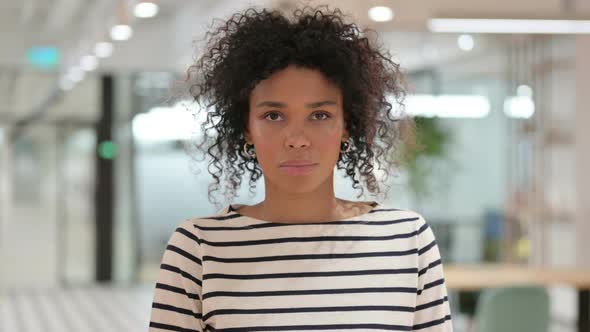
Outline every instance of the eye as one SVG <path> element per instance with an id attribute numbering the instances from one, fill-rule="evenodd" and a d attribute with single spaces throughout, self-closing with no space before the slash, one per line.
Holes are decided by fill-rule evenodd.
<path id="1" fill-rule="evenodd" d="M 325 120 L 331 117 L 330 114 L 329 114 L 325 112 L 316 112 L 315 114 L 314 112 L 315 119 L 318 120 Z M 320 118 L 319 118 L 316 116 L 319 115 L 324 116 Z"/>
<path id="2" fill-rule="evenodd" d="M 280 113 L 276 112 L 269 112 L 265 114 L 263 118 L 265 119 L 269 119 L 269 120 L 273 121 L 273 122 L 278 120 L 278 117 L 280 117 Z"/>

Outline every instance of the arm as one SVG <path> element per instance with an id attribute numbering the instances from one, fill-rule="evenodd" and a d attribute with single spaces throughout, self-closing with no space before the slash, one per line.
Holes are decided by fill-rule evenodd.
<path id="1" fill-rule="evenodd" d="M 440 254 L 434 235 L 430 227 L 421 216 L 417 223 L 418 229 L 418 275 L 418 291 L 417 296 L 413 330 L 419 331 L 438 332 L 448 332 L 452 331 L 452 325 L 449 305 Z"/>
<path id="2" fill-rule="evenodd" d="M 174 331 L 194 331 L 203 332 L 201 316 L 202 311 L 201 298 L 202 272 L 202 256 L 199 240 L 192 222 L 188 220 L 178 226 L 171 236 L 163 256 L 155 288 L 150 320 L 149 332 Z"/>

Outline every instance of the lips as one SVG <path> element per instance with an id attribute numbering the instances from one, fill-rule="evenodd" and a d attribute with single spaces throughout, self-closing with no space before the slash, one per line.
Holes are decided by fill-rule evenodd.
<path id="1" fill-rule="evenodd" d="M 281 163 L 280 169 L 284 171 L 287 174 L 291 176 L 296 176 L 305 175 L 310 173 L 316 168 L 318 164 L 308 160 L 292 160 Z"/>
<path id="2" fill-rule="evenodd" d="M 312 166 L 318 164 L 308 160 L 291 160 L 283 162 L 279 165 L 282 167 L 297 167 Z"/>

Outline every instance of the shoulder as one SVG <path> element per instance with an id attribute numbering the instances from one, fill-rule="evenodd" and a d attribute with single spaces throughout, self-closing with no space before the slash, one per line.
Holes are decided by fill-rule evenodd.
<path id="1" fill-rule="evenodd" d="M 414 229 L 416 236 L 420 239 L 425 239 L 434 240 L 434 235 L 431 227 L 429 223 L 421 213 L 415 211 L 409 210 L 405 210 L 405 214 L 410 218 L 414 219 Z"/>
<path id="2" fill-rule="evenodd" d="M 386 204 L 380 204 L 380 206 L 373 210 L 374 216 L 380 220 L 393 220 L 398 225 L 403 227 L 404 233 L 413 235 L 414 238 L 417 239 L 418 243 L 432 243 L 435 239 L 430 224 L 421 213 L 413 210 L 405 209 L 400 209 L 392 207 Z"/>
<path id="3" fill-rule="evenodd" d="M 199 222 L 199 218 L 193 218 L 189 219 L 186 219 L 181 222 L 177 224 L 170 237 L 169 244 L 178 243 L 183 243 L 188 241 L 194 243 L 201 244 L 201 238 L 199 234 L 197 226 Z"/>
<path id="4" fill-rule="evenodd" d="M 381 204 L 371 212 L 378 216 L 388 218 L 403 219 L 407 219 L 414 222 L 413 223 L 416 227 L 417 230 L 424 226 L 428 224 L 422 214 L 413 210 L 396 208 L 387 204 Z"/>
<path id="5" fill-rule="evenodd" d="M 200 239 L 200 231 L 204 229 L 206 230 L 209 226 L 218 226 L 220 221 L 227 219 L 235 218 L 239 216 L 234 211 L 231 206 L 227 206 L 227 207 L 210 214 L 186 219 L 177 224 L 174 232 L 173 236 L 178 233 L 182 235 L 188 236 L 195 240 L 195 236 Z"/>

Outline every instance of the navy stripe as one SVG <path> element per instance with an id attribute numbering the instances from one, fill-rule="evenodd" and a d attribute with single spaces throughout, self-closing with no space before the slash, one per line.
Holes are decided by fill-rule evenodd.
<path id="1" fill-rule="evenodd" d="M 423 291 L 436 286 L 444 284 L 444 278 L 440 278 L 442 279 L 439 279 L 430 283 L 425 284 L 422 290 L 418 290 L 418 295 L 422 295 L 421 294 Z"/>
<path id="2" fill-rule="evenodd" d="M 423 275 L 425 273 L 430 269 L 434 267 L 442 264 L 441 258 L 431 263 L 426 267 L 423 269 L 419 271 L 419 276 Z"/>
<path id="3" fill-rule="evenodd" d="M 161 283 L 156 283 L 156 284 L 155 288 L 169 291 L 187 296 L 189 298 L 198 300 L 200 299 L 198 294 L 188 293 L 185 289 Z"/>
<path id="4" fill-rule="evenodd" d="M 193 226 L 200 230 L 207 231 L 238 230 L 256 229 L 277 227 L 296 226 L 314 225 L 323 224 L 346 225 L 379 225 L 381 226 L 398 224 L 420 220 L 417 216 L 416 217 L 408 218 L 389 220 L 378 221 L 368 220 L 359 220 L 337 221 L 328 222 L 310 223 L 266 223 L 250 224 L 243 226 L 203 226 L 195 224 Z M 212 218 L 204 218 L 208 220 Z M 239 217 L 243 216 L 237 215 Z"/>
<path id="5" fill-rule="evenodd" d="M 446 315 L 446 316 L 440 319 L 435 320 L 428 322 L 420 324 L 417 324 L 413 326 L 413 330 L 418 330 L 434 326 L 443 324 L 444 323 L 448 320 L 451 320 L 451 316 L 450 315 Z"/>
<path id="6" fill-rule="evenodd" d="M 331 294 L 347 294 L 370 293 L 417 293 L 417 289 L 409 287 L 374 287 L 370 288 L 359 288 L 337 289 L 322 289 L 300 290 L 274 291 L 264 291 L 242 292 L 218 291 L 210 292 L 203 294 L 202 298 L 205 299 L 219 296 L 236 297 L 253 297 L 276 296 L 310 295 Z"/>
<path id="7" fill-rule="evenodd" d="M 201 313 L 195 313 L 193 312 L 189 309 L 182 308 L 170 305 L 161 303 L 153 302 L 152 307 L 152 308 L 157 309 L 175 312 L 181 314 L 188 315 L 198 319 L 201 319 Z"/>
<path id="8" fill-rule="evenodd" d="M 426 246 L 420 249 L 419 248 L 418 254 L 421 255 L 423 254 L 432 248 L 436 245 L 436 240 L 434 240 L 431 242 Z"/>
<path id="9" fill-rule="evenodd" d="M 170 265 L 166 264 L 161 264 L 160 268 L 164 270 L 166 270 L 177 273 L 186 278 L 194 282 L 200 286 L 202 286 L 202 282 L 198 279 L 190 274 L 191 273 L 186 272 L 175 266 Z"/>
<path id="10" fill-rule="evenodd" d="M 406 211 L 404 210 L 392 208 L 383 208 L 381 209 L 375 209 L 368 212 L 371 213 L 382 212 L 393 211 Z"/>
<path id="11" fill-rule="evenodd" d="M 150 322 L 150 323 L 149 327 L 154 328 L 156 328 L 166 330 L 182 332 L 200 332 L 200 330 L 190 329 L 184 328 L 177 326 L 168 324 L 164 324 L 155 322 Z"/>
<path id="12" fill-rule="evenodd" d="M 394 274 L 405 274 L 418 273 L 417 268 L 407 268 L 405 269 L 394 269 L 372 270 L 346 271 L 315 272 L 305 272 L 283 273 L 259 274 L 243 275 L 239 275 L 218 273 L 206 274 L 203 276 L 203 280 L 219 278 L 228 279 L 250 280 L 255 279 L 293 278 L 308 277 L 319 277 L 342 276 L 367 275 Z"/>
<path id="13" fill-rule="evenodd" d="M 335 254 L 313 254 L 291 255 L 257 257 L 226 258 L 211 256 L 203 256 L 203 261 L 213 261 L 225 263 L 235 263 L 258 262 L 278 261 L 295 260 L 326 259 L 341 259 L 354 258 L 377 257 L 392 257 L 412 255 L 417 253 L 418 249 L 410 249 L 412 250 L 400 251 L 376 252 L 365 253 Z"/>
<path id="14" fill-rule="evenodd" d="M 203 318 L 205 321 L 214 316 L 220 315 L 243 314 L 277 314 L 282 313 L 286 314 L 293 313 L 307 313 L 330 312 L 348 312 L 371 311 L 381 311 L 404 312 L 414 312 L 416 308 L 403 306 L 337 306 L 335 307 L 310 307 L 288 308 L 249 309 L 222 309 L 214 310 L 206 314 Z"/>
<path id="15" fill-rule="evenodd" d="M 185 257 L 198 264 L 202 266 L 202 264 L 201 259 L 200 259 L 185 251 L 173 245 L 169 244 L 166 248 L 166 250 L 172 251 L 177 253 Z"/>
<path id="16" fill-rule="evenodd" d="M 175 231 L 184 235 L 192 240 L 196 242 L 200 245 L 201 242 L 199 238 L 195 235 L 191 233 L 185 229 L 180 227 L 178 227 Z"/>
<path id="17" fill-rule="evenodd" d="M 418 235 L 422 233 L 427 229 L 429 228 L 429 225 L 426 223 L 420 227 L 417 233 Z"/>
<path id="18" fill-rule="evenodd" d="M 446 301 L 448 301 L 448 297 L 446 296 L 441 299 L 437 300 L 427 303 L 420 305 L 419 304 L 416 308 L 416 311 L 418 311 L 429 308 L 439 305 L 443 304 Z"/>
<path id="19" fill-rule="evenodd" d="M 233 332 L 256 331 L 305 331 L 312 330 L 310 331 L 319 330 L 342 330 L 349 331 L 347 330 L 368 329 L 396 331 L 412 331 L 412 326 L 377 324 L 340 324 L 320 325 L 314 324 L 312 325 L 300 325 L 278 326 L 253 326 L 229 328 L 214 328 L 210 325 L 206 325 L 206 330 L 209 330 L 217 332 Z"/>
<path id="20" fill-rule="evenodd" d="M 233 219 L 242 217 L 241 215 L 237 214 L 231 214 L 227 215 L 217 216 L 212 216 L 200 218 L 202 219 L 219 220 L 219 221 L 224 220 Z"/>

